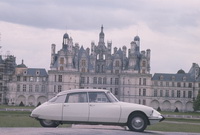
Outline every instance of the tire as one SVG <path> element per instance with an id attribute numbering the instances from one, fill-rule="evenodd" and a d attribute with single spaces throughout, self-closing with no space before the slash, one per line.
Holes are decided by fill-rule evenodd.
<path id="1" fill-rule="evenodd" d="M 142 132 L 146 129 L 147 125 L 147 118 L 143 115 L 145 114 L 136 113 L 138 114 L 133 114 L 129 117 L 127 125 L 130 130 L 138 132 Z"/>
<path id="2" fill-rule="evenodd" d="M 41 125 L 41 126 L 46 127 L 57 127 L 59 124 L 59 122 L 54 121 L 50 120 L 46 120 L 43 119 L 39 120 Z"/>

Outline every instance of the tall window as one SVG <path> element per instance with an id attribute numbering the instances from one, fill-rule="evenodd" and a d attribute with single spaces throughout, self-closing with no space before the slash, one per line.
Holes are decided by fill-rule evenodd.
<path id="1" fill-rule="evenodd" d="M 112 84 L 112 78 L 110 78 L 110 84 Z"/>
<path id="2" fill-rule="evenodd" d="M 20 76 L 17 76 L 17 81 L 20 81 Z"/>
<path id="3" fill-rule="evenodd" d="M 63 66 L 60 66 L 60 70 L 63 71 L 64 70 Z"/>
<path id="4" fill-rule="evenodd" d="M 146 100 L 143 100 L 143 105 L 146 105 Z"/>
<path id="5" fill-rule="evenodd" d="M 24 83 L 23 88 L 23 92 L 26 92 L 26 85 Z"/>
<path id="6" fill-rule="evenodd" d="M 146 85 L 146 78 L 143 78 L 143 85 Z"/>
<path id="7" fill-rule="evenodd" d="M 166 90 L 165 93 L 165 97 L 169 97 L 169 90 Z"/>
<path id="8" fill-rule="evenodd" d="M 115 85 L 118 85 L 119 83 L 119 78 L 115 78 Z"/>
<path id="9" fill-rule="evenodd" d="M 143 89 L 143 96 L 146 96 L 146 89 Z"/>
<path id="10" fill-rule="evenodd" d="M 103 84 L 107 84 L 107 78 L 105 76 L 103 79 Z"/>
<path id="11" fill-rule="evenodd" d="M 118 88 L 115 88 L 115 95 L 118 95 Z"/>
<path id="12" fill-rule="evenodd" d="M 23 78 L 23 81 L 27 81 L 27 77 L 25 75 Z"/>
<path id="13" fill-rule="evenodd" d="M 192 98 L 192 91 L 188 91 L 188 98 Z"/>
<path id="14" fill-rule="evenodd" d="M 86 72 L 85 68 L 81 68 L 81 72 L 85 73 Z"/>
<path id="15" fill-rule="evenodd" d="M 189 87 L 192 88 L 192 83 L 189 83 Z"/>
<path id="16" fill-rule="evenodd" d="M 30 85 L 29 86 L 29 92 L 32 92 L 32 87 L 34 86 Z"/>
<path id="17" fill-rule="evenodd" d="M 60 85 L 58 85 L 58 92 L 61 92 L 62 90 L 62 86 Z"/>
<path id="18" fill-rule="evenodd" d="M 93 84 L 97 84 L 97 77 L 94 77 L 93 80 Z"/>
<path id="19" fill-rule="evenodd" d="M 60 58 L 60 64 L 64 64 L 64 58 Z"/>
<path id="20" fill-rule="evenodd" d="M 17 91 L 20 92 L 20 85 L 18 83 L 17 87 Z"/>
<path id="21" fill-rule="evenodd" d="M 187 97 L 186 96 L 186 92 L 184 90 L 183 92 L 183 98 Z"/>
<path id="22" fill-rule="evenodd" d="M 42 85 L 42 89 L 41 92 L 45 92 L 45 85 Z"/>
<path id="23" fill-rule="evenodd" d="M 179 81 L 177 84 L 177 87 L 181 87 L 181 83 Z"/>
<path id="24" fill-rule="evenodd" d="M 62 75 L 59 75 L 58 78 L 58 82 L 62 82 Z"/>
<path id="25" fill-rule="evenodd" d="M 139 85 L 141 85 L 141 78 L 139 78 Z"/>
<path id="26" fill-rule="evenodd" d="M 102 84 L 102 78 L 100 76 L 98 79 L 98 84 Z"/>
<path id="27" fill-rule="evenodd" d="M 154 89 L 154 97 L 157 97 L 157 89 Z"/>
<path id="28" fill-rule="evenodd" d="M 172 97 L 176 96 L 174 94 L 174 90 L 172 90 L 171 93 L 171 97 Z"/>
<path id="29" fill-rule="evenodd" d="M 146 61 L 143 61 L 142 63 L 142 67 L 146 67 Z"/>
<path id="30" fill-rule="evenodd" d="M 181 94 L 180 95 L 180 90 L 177 90 L 177 97 L 180 98 Z"/>
<path id="31" fill-rule="evenodd" d="M 54 80 L 56 83 L 57 79 L 56 74 L 54 77 Z"/>
<path id="32" fill-rule="evenodd" d="M 82 66 L 86 66 L 86 60 L 82 60 L 81 63 Z"/>
<path id="33" fill-rule="evenodd" d="M 139 89 L 139 96 L 141 96 L 141 89 Z"/>
<path id="34" fill-rule="evenodd" d="M 39 90 L 39 85 L 35 85 L 35 92 L 38 92 Z"/>
<path id="35" fill-rule="evenodd" d="M 118 67 L 120 66 L 119 60 L 118 59 L 115 63 L 115 66 Z"/>
<path id="36" fill-rule="evenodd" d="M 81 83 L 84 84 L 85 82 L 85 77 L 81 77 Z"/>
<path id="37" fill-rule="evenodd" d="M 87 84 L 89 84 L 89 77 L 87 77 Z"/>
<path id="38" fill-rule="evenodd" d="M 163 90 L 160 90 L 160 97 L 164 96 L 163 95 Z"/>

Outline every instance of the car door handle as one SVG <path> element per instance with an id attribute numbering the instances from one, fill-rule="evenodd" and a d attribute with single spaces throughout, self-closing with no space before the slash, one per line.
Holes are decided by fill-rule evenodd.
<path id="1" fill-rule="evenodd" d="M 63 106 L 65 107 L 69 107 L 69 105 L 64 104 Z"/>
<path id="2" fill-rule="evenodd" d="M 90 107 L 94 107 L 95 105 L 94 104 L 90 104 Z"/>

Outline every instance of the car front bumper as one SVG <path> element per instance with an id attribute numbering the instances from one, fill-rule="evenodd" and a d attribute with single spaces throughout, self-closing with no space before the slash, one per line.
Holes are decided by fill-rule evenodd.
<path id="1" fill-rule="evenodd" d="M 161 115 L 157 117 L 153 117 L 149 118 L 150 125 L 151 125 L 155 124 L 164 120 L 165 118 L 165 117 Z"/>

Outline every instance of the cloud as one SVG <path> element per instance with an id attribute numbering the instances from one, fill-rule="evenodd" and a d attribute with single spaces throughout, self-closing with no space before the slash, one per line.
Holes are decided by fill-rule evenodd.
<path id="1" fill-rule="evenodd" d="M 141 39 L 141 50 L 151 49 L 151 66 L 152 72 L 175 72 L 181 68 L 187 71 L 193 62 L 198 63 L 200 58 L 199 52 L 200 18 L 199 0 L 194 0 L 190 1 L 184 0 L 174 0 L 173 2 L 156 0 L 136 0 L 132 1 L 128 0 L 89 0 L 85 1 L 81 0 L 28 0 L 20 0 L 16 1 L 10 0 L 0 0 L 0 21 L 1 45 L 5 53 L 9 49 L 17 58 L 17 64 L 21 63 L 21 59 L 24 59 L 28 67 L 42 67 L 49 68 L 50 60 L 50 54 L 51 44 L 55 42 L 57 51 L 61 48 L 63 34 L 67 31 L 74 40 L 74 43 L 77 42 L 85 48 L 90 46 L 91 41 L 98 42 L 98 35 L 100 31 L 100 27 L 103 23 L 106 40 L 111 40 L 114 48 L 115 46 L 119 48 L 125 45 L 130 48 L 130 43 L 133 39 L 135 35 L 139 35 Z"/>

